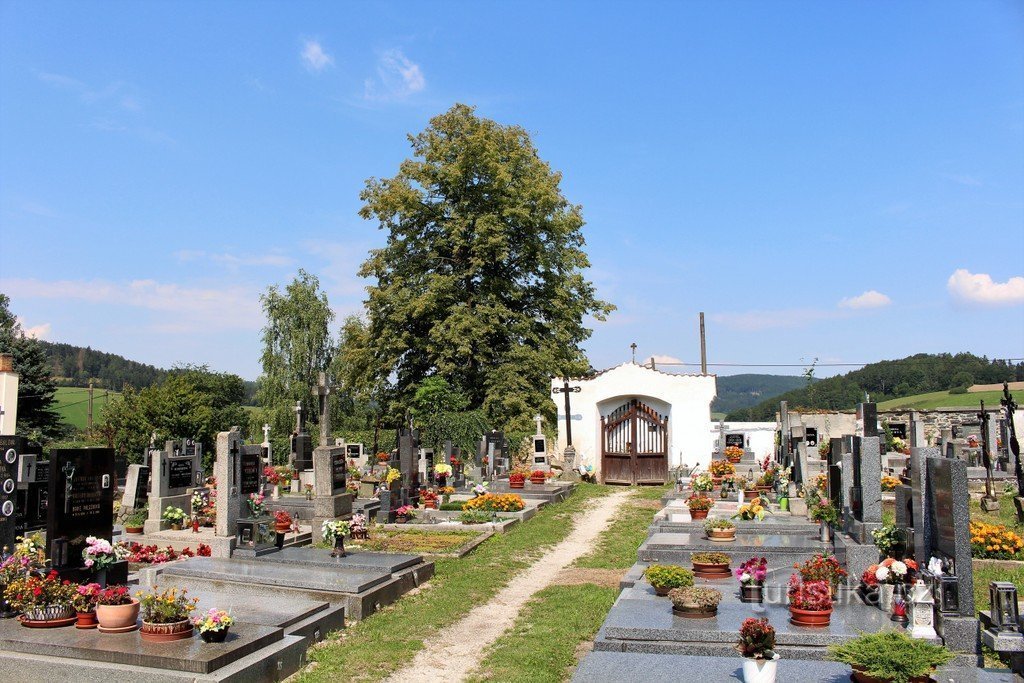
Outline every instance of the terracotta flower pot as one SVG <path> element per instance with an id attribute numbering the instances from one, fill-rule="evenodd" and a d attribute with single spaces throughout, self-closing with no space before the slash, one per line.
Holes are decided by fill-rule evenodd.
<path id="1" fill-rule="evenodd" d="M 291 528 L 291 524 L 279 524 L 275 523 L 275 531 L 278 533 L 287 533 Z"/>
<path id="2" fill-rule="evenodd" d="M 743 456 L 727 456 L 728 463 L 729 462 L 733 464 L 737 464 L 741 461 L 742 457 Z"/>
<path id="3" fill-rule="evenodd" d="M 401 516 L 396 516 L 395 523 L 398 524 L 403 524 L 407 523 L 408 519 L 407 517 Z"/>
<path id="4" fill-rule="evenodd" d="M 144 622 L 140 634 L 143 640 L 154 642 L 168 642 L 190 638 L 194 635 L 194 628 L 192 624 L 187 618 L 180 621 L 168 623 L 160 623 Z"/>
<path id="5" fill-rule="evenodd" d="M 170 530 L 172 530 L 176 531 L 181 530 L 182 527 L 181 524 L 175 523 L 171 523 L 170 526 Z"/>
<path id="6" fill-rule="evenodd" d="M 437 509 L 437 502 L 433 500 L 428 500 L 423 502 L 425 510 L 426 509 Z"/>
<path id="7" fill-rule="evenodd" d="M 541 476 L 537 477 L 531 476 L 530 480 L 532 484 L 541 485 L 545 483 L 547 477 Z"/>
<path id="8" fill-rule="evenodd" d="M 824 611 L 819 611 L 803 610 L 790 605 L 789 609 L 791 613 L 791 622 L 796 625 L 800 626 L 815 627 L 827 627 L 830 623 L 832 609 Z"/>
<path id="9" fill-rule="evenodd" d="M 732 575 L 728 563 L 722 564 L 716 564 L 693 562 L 693 571 L 696 577 L 715 580 L 718 579 L 730 578 Z"/>
<path id="10" fill-rule="evenodd" d="M 736 540 L 736 528 L 730 529 L 713 529 L 708 532 L 708 538 L 713 541 L 720 542 L 731 542 Z"/>
<path id="11" fill-rule="evenodd" d="M 99 626 L 105 629 L 116 629 L 134 627 L 137 621 L 140 608 L 139 601 L 133 598 L 131 604 L 117 605 L 98 605 L 96 608 L 96 615 Z"/>
<path id="12" fill-rule="evenodd" d="M 686 605 L 679 606 L 673 605 L 672 610 L 674 614 L 681 617 L 698 619 L 715 617 L 717 614 L 717 607 L 709 609 L 703 607 Z"/>
<path id="13" fill-rule="evenodd" d="M 82 629 L 91 629 L 97 627 L 98 623 L 95 611 L 89 611 L 87 612 L 77 612 L 77 618 L 76 627 Z"/>
<path id="14" fill-rule="evenodd" d="M 872 677 L 865 673 L 863 667 L 857 666 L 852 666 L 853 671 L 851 676 L 852 680 L 858 683 L 890 683 L 892 679 Z M 930 675 L 926 676 L 915 676 L 910 679 L 910 683 L 928 683 L 933 680 Z"/>
<path id="15" fill-rule="evenodd" d="M 709 510 L 705 509 L 701 509 L 697 510 L 690 510 L 690 515 L 692 520 L 702 520 L 707 518 Z"/>
<path id="16" fill-rule="evenodd" d="M 509 486 L 513 489 L 524 489 L 524 481 L 510 481 Z"/>
<path id="17" fill-rule="evenodd" d="M 126 526 L 124 531 L 128 534 L 143 534 L 143 526 L 134 527 L 136 526 Z"/>
<path id="18" fill-rule="evenodd" d="M 672 590 L 670 587 L 662 586 L 651 586 L 654 588 L 656 595 L 663 597 L 668 596 L 669 591 Z"/>

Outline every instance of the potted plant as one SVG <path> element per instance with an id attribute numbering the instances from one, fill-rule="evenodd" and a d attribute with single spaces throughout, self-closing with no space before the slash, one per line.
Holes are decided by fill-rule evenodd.
<path id="1" fill-rule="evenodd" d="M 438 494 L 428 489 L 421 492 L 420 499 L 426 509 L 436 509 L 438 501 Z"/>
<path id="2" fill-rule="evenodd" d="M 531 472 L 530 476 L 530 480 L 532 484 L 539 485 L 544 484 L 547 479 L 547 474 L 542 470 L 537 469 Z"/>
<path id="3" fill-rule="evenodd" d="M 189 616 L 194 609 L 199 599 L 187 597 L 187 589 L 170 588 L 158 593 L 155 586 L 153 592 L 143 591 L 138 594 L 143 623 L 140 633 L 143 640 L 154 642 L 167 642 L 192 638 L 194 631 Z"/>
<path id="4" fill-rule="evenodd" d="M 140 601 L 132 597 L 127 586 L 113 586 L 102 590 L 94 598 L 99 631 L 106 633 L 120 633 L 135 630 L 140 610 Z"/>
<path id="5" fill-rule="evenodd" d="M 352 524 L 343 520 L 325 520 L 321 526 L 321 533 L 325 541 L 332 545 L 331 557 L 346 557 L 346 552 L 344 546 L 344 539 L 352 530 Z M 365 515 L 361 521 L 363 529 L 365 530 Z"/>
<path id="6" fill-rule="evenodd" d="M 148 516 L 148 508 L 145 507 L 138 510 L 135 510 L 126 516 L 124 523 L 125 532 L 129 534 L 139 534 L 143 533 L 144 524 Z"/>
<path id="7" fill-rule="evenodd" d="M 692 520 L 701 520 L 706 518 L 710 509 L 711 509 L 715 502 L 709 497 L 703 495 L 695 494 L 686 499 L 690 514 Z"/>
<path id="8" fill-rule="evenodd" d="M 898 554 L 897 552 L 905 543 L 904 537 L 901 529 L 894 524 L 886 524 L 872 531 L 873 540 L 882 555 L 889 557 L 894 557 Z"/>
<path id="9" fill-rule="evenodd" d="M 690 486 L 694 492 L 701 493 L 710 493 L 714 488 L 715 483 L 713 477 L 707 473 L 703 473 L 696 476 L 691 479 Z"/>
<path id="10" fill-rule="evenodd" d="M 90 629 L 95 628 L 98 624 L 95 611 L 96 605 L 96 598 L 103 588 L 97 583 L 80 584 L 76 588 L 76 593 L 73 599 L 73 604 L 76 614 L 77 621 L 76 628 L 83 629 Z"/>
<path id="11" fill-rule="evenodd" d="M 353 514 L 350 524 L 349 532 L 353 540 L 364 540 L 368 538 L 368 534 L 367 519 L 365 514 L 360 512 Z"/>
<path id="12" fill-rule="evenodd" d="M 805 581 L 795 574 L 791 576 L 787 592 L 790 602 L 789 608 L 791 615 L 791 622 L 797 626 L 820 627 L 825 627 L 829 625 L 832 612 L 832 603 L 829 584 L 825 581 Z"/>
<path id="13" fill-rule="evenodd" d="M 865 633 L 840 645 L 829 646 L 829 659 L 850 665 L 853 670 L 852 679 L 860 683 L 922 683 L 932 680 L 930 674 L 936 669 L 947 664 L 954 658 L 954 654 L 947 649 L 923 639 L 915 639 L 902 632 L 894 630 L 887 630 L 874 633 Z"/>
<path id="14" fill-rule="evenodd" d="M 693 586 L 694 582 L 694 575 L 689 569 L 676 565 L 651 564 L 644 572 L 644 576 L 654 589 L 657 595 L 666 597 L 671 589 Z"/>
<path id="15" fill-rule="evenodd" d="M 193 618 L 192 623 L 195 628 L 198 629 L 201 639 L 206 643 L 224 642 L 227 636 L 229 627 L 236 621 L 232 618 L 227 611 L 211 608 L 210 610 L 200 615 Z"/>
<path id="16" fill-rule="evenodd" d="M 832 542 L 832 526 L 838 522 L 838 511 L 833 503 L 827 498 L 821 497 L 809 507 L 809 512 L 811 520 L 820 523 L 820 541 L 824 543 Z"/>
<path id="17" fill-rule="evenodd" d="M 411 505 L 405 505 L 395 509 L 396 523 L 403 524 L 407 522 L 407 521 L 416 517 L 416 509 Z"/>
<path id="18" fill-rule="evenodd" d="M 509 482 L 510 488 L 523 488 L 525 481 L 530 475 L 530 471 L 522 467 L 518 466 L 513 468 L 509 476 Z"/>
<path id="19" fill-rule="evenodd" d="M 724 454 L 729 463 L 736 464 L 740 462 L 744 454 L 744 449 L 736 446 L 727 446 L 724 450 Z"/>
<path id="20" fill-rule="evenodd" d="M 720 483 L 723 477 L 733 475 L 735 474 L 735 465 L 725 460 L 714 460 L 709 464 L 709 469 L 715 484 Z"/>
<path id="21" fill-rule="evenodd" d="M 65 580 L 61 580 L 57 572 L 52 570 L 44 576 L 26 573 L 8 583 L 4 594 L 9 604 L 16 610 L 24 614 L 19 618 L 23 626 L 40 627 L 46 628 L 69 625 L 77 620 L 73 604 L 77 591 L 77 586 Z"/>
<path id="22" fill-rule="evenodd" d="M 291 529 L 294 522 L 293 518 L 287 510 L 279 509 L 273 512 L 275 531 L 281 534 L 287 533 Z"/>
<path id="23" fill-rule="evenodd" d="M 164 521 L 168 522 L 172 530 L 180 530 L 186 517 L 185 512 L 180 508 L 172 506 L 168 506 L 163 512 L 162 517 Z"/>
<path id="24" fill-rule="evenodd" d="M 481 511 L 470 510 L 461 512 L 458 519 L 461 523 L 465 525 L 486 523 L 491 521 L 491 517 L 493 513 L 489 513 Z"/>
<path id="25" fill-rule="evenodd" d="M 803 563 L 795 566 L 804 581 L 824 581 L 828 584 L 831 597 L 835 594 L 841 579 L 848 575 L 846 571 L 835 557 L 829 554 L 820 553 Z"/>
<path id="26" fill-rule="evenodd" d="M 766 558 L 752 558 L 741 564 L 733 573 L 740 582 L 741 590 L 741 602 L 763 602 L 763 585 L 767 575 L 768 567 Z"/>
<path id="27" fill-rule="evenodd" d="M 817 448 L 819 456 L 823 460 L 827 458 L 831 450 L 831 446 L 830 439 L 825 438 L 820 441 Z"/>
<path id="28" fill-rule="evenodd" d="M 886 612 L 891 611 L 894 597 L 904 597 L 903 587 L 910 571 L 907 562 L 897 560 L 893 558 L 886 558 L 877 567 L 875 574 L 879 584 L 879 607 Z"/>
<path id="29" fill-rule="evenodd" d="M 94 572 L 95 580 L 102 587 L 106 587 L 106 570 L 118 560 L 110 542 L 90 535 L 86 540 L 86 545 L 82 552 L 84 568 L 90 569 Z"/>
<path id="30" fill-rule="evenodd" d="M 730 561 L 729 556 L 724 553 L 718 552 L 698 552 L 692 554 L 691 559 L 693 566 L 694 575 L 701 578 L 712 579 L 718 579 L 727 578 L 732 575 L 729 567 Z"/>
<path id="31" fill-rule="evenodd" d="M 717 608 L 722 596 L 720 592 L 714 589 L 706 587 L 690 586 L 689 587 L 673 588 L 668 594 L 673 606 L 673 612 L 680 616 L 688 618 L 708 618 L 717 615 Z"/>
<path id="32" fill-rule="evenodd" d="M 434 471 L 438 487 L 446 487 L 447 478 L 452 475 L 452 469 L 451 465 L 444 463 L 440 463 L 434 466 Z"/>
<path id="33" fill-rule="evenodd" d="M 756 495 L 751 501 L 740 506 L 733 518 L 738 518 L 745 521 L 761 521 L 770 512 L 765 505 L 762 499 Z"/>
<path id="34" fill-rule="evenodd" d="M 734 542 L 736 539 L 736 527 L 734 523 L 727 519 L 713 519 L 707 521 L 704 526 L 705 531 L 709 540 L 716 542 Z"/>
<path id="35" fill-rule="evenodd" d="M 775 651 L 775 630 L 770 624 L 767 618 L 761 618 L 747 618 L 741 626 L 737 649 L 744 658 L 743 667 L 743 677 L 744 683 L 775 683 L 779 656 Z"/>
<path id="36" fill-rule="evenodd" d="M 861 577 L 861 589 L 864 600 L 869 604 L 878 604 L 879 582 L 876 575 L 879 565 L 873 564 L 868 567 L 863 573 Z"/>

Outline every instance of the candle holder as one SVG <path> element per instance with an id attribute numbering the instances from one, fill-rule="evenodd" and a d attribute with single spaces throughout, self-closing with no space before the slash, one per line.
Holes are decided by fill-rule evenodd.
<path id="1" fill-rule="evenodd" d="M 1016 587 L 1013 583 L 1001 581 L 992 581 L 990 585 L 990 613 L 992 624 L 992 628 L 998 631 L 1015 632 L 1020 629 Z"/>

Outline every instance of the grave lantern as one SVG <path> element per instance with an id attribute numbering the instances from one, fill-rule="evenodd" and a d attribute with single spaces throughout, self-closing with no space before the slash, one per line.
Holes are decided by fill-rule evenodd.
<path id="1" fill-rule="evenodd" d="M 991 619 L 993 628 L 999 631 L 1016 632 L 1019 628 L 1018 617 L 1017 592 L 1014 583 L 999 581 L 990 582 Z"/>
<path id="2" fill-rule="evenodd" d="M 911 591 L 911 613 L 910 622 L 912 626 L 911 635 L 916 638 L 923 638 L 927 639 L 936 637 L 936 632 L 934 628 L 934 612 L 935 600 L 929 587 L 923 580 L 919 579 L 913 584 Z"/>
<path id="3" fill-rule="evenodd" d="M 955 575 L 944 574 L 937 577 L 937 581 L 939 597 L 939 609 L 942 614 L 950 616 L 955 616 L 959 614 L 959 586 Z"/>

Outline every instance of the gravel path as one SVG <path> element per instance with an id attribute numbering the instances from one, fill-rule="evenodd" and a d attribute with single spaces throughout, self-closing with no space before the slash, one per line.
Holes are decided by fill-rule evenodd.
<path id="1" fill-rule="evenodd" d="M 513 625 L 523 604 L 535 593 L 550 585 L 558 576 L 560 572 L 579 557 L 592 550 L 599 535 L 608 525 L 619 508 L 631 495 L 630 490 L 625 489 L 600 499 L 576 517 L 573 529 L 568 536 L 530 567 L 517 576 L 488 603 L 475 608 L 462 619 L 425 641 L 424 647 L 406 668 L 393 674 L 387 681 L 391 683 L 436 683 L 439 679 L 448 682 L 462 681 L 479 666 L 486 647 Z"/>

